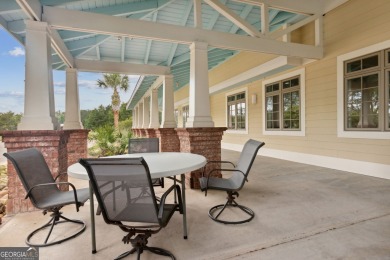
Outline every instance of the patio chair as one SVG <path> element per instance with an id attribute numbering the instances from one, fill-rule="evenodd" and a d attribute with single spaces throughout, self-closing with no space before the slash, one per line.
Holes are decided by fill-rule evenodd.
<path id="1" fill-rule="evenodd" d="M 159 138 L 136 138 L 132 139 L 129 139 L 128 152 L 129 154 L 136 153 L 146 153 L 159 152 Z M 153 186 L 160 186 L 164 189 L 164 178 L 156 178 L 152 179 Z"/>
<path id="2" fill-rule="evenodd" d="M 167 225 L 175 211 L 179 211 L 183 215 L 183 209 L 180 188 L 178 185 L 172 185 L 162 196 L 160 200 L 156 199 L 148 166 L 143 158 L 100 158 L 96 159 L 80 159 L 79 163 L 86 168 L 99 205 L 102 211 L 103 217 L 106 223 L 116 225 L 126 233 L 122 240 L 126 244 L 131 243 L 133 248 L 117 257 L 116 259 L 121 259 L 136 252 L 139 260 L 141 254 L 146 250 L 156 254 L 168 256 L 175 260 L 174 255 L 167 250 L 160 248 L 147 246 L 148 239 L 153 234 L 158 233 L 161 229 Z M 167 196 L 173 191 L 171 190 L 176 190 L 178 203 L 170 204 L 166 203 Z M 102 185 L 108 181 L 114 182 L 114 190 L 110 187 Z"/>
<path id="3" fill-rule="evenodd" d="M 89 188 L 76 190 L 73 184 L 66 182 L 55 182 L 61 174 L 54 179 L 43 156 L 40 151 L 34 148 L 30 148 L 25 150 L 7 153 L 2 154 L 11 161 L 27 193 L 25 199 L 29 198 L 35 207 L 43 210 L 44 216 L 48 212 L 52 212 L 50 221 L 45 224 L 28 235 L 25 243 L 30 246 L 43 247 L 61 243 L 77 236 L 85 230 L 86 226 L 84 222 L 80 220 L 75 220 L 64 217 L 60 211 L 63 206 L 75 204 L 77 213 L 80 207 L 89 199 Z M 72 234 L 60 239 L 49 242 L 49 238 L 55 226 L 64 223 L 74 223 L 82 227 Z M 50 228 L 43 243 L 37 243 L 33 242 L 31 237 L 50 226 Z M 67 185 L 71 187 L 72 191 L 61 191 L 57 185 Z M 40 234 L 44 234 L 42 231 Z"/>
<path id="4" fill-rule="evenodd" d="M 204 168 L 205 170 L 208 163 L 216 163 L 221 164 L 226 163 L 230 164 L 234 167 L 230 169 L 224 168 L 219 168 L 211 170 L 208 174 L 205 175 L 203 170 L 203 176 L 199 179 L 200 181 L 201 190 L 205 192 L 205 196 L 207 196 L 207 190 L 210 189 L 221 190 L 226 191 L 228 195 L 226 203 L 212 207 L 209 211 L 209 217 L 214 221 L 226 224 L 239 224 L 251 221 L 255 214 L 250 208 L 238 204 L 235 200 L 239 195 L 238 191 L 242 189 L 246 181 L 252 165 L 256 157 L 258 151 L 265 143 L 250 139 L 246 143 L 240 155 L 237 165 L 228 161 L 209 161 Z M 243 220 L 233 221 L 218 219 L 227 207 L 234 207 L 239 209 L 246 213 L 249 216 Z M 226 171 L 232 173 L 231 177 L 226 179 L 222 178 L 212 177 L 212 172 L 220 172 Z"/>

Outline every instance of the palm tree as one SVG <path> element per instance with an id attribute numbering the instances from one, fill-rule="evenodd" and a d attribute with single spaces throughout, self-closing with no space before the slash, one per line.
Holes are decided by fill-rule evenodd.
<path id="1" fill-rule="evenodd" d="M 119 123 L 119 112 L 121 104 L 120 96 L 119 95 L 118 90 L 118 86 L 120 90 L 127 91 L 129 87 L 129 80 L 127 75 L 122 75 L 115 73 L 113 74 L 103 74 L 104 80 L 99 79 L 97 82 L 97 86 L 104 88 L 112 88 L 114 92 L 112 96 L 111 95 L 112 102 L 112 106 L 114 117 L 114 125 L 116 129 L 118 129 Z"/>

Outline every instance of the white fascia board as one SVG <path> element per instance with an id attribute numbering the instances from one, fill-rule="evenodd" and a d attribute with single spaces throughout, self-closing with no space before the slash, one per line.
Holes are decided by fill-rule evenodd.
<path id="1" fill-rule="evenodd" d="M 272 39 L 276 39 L 299 28 L 321 17 L 321 15 L 312 15 L 301 21 L 292 25 L 287 27 L 286 29 L 275 31 L 269 34 Z"/>
<path id="2" fill-rule="evenodd" d="M 20 44 L 24 46 L 25 43 L 24 43 L 22 38 L 17 34 L 12 32 L 12 31 L 9 30 L 7 23 L 7 21 L 0 16 L 0 26 L 1 26 L 11 34 Z"/>
<path id="3" fill-rule="evenodd" d="M 75 59 L 75 66 L 78 70 L 92 72 L 120 73 L 122 74 L 145 75 L 165 75 L 170 74 L 170 68 L 165 66 L 152 65 L 138 64 L 133 64 L 117 62 L 99 61 L 87 60 L 79 59 Z"/>
<path id="4" fill-rule="evenodd" d="M 279 55 L 318 59 L 323 58 L 323 48 L 314 46 L 294 43 L 288 43 L 275 40 L 226 33 L 173 25 L 137 20 L 132 20 L 111 16 L 45 6 L 43 13 L 43 19 L 50 24 L 53 28 L 58 29 L 81 31 L 92 33 L 148 39 L 186 44 L 190 44 L 194 42 L 206 42 L 209 46 L 218 48 L 242 51 L 249 51 Z"/>
<path id="5" fill-rule="evenodd" d="M 134 97 L 134 96 L 137 92 L 143 81 L 145 77 L 146 76 L 141 76 L 137 82 L 137 83 L 134 89 L 133 90 L 133 91 L 130 98 L 129 99 L 126 106 L 126 109 L 129 109 L 131 102 Z"/>
<path id="6" fill-rule="evenodd" d="M 253 80 L 258 78 L 262 75 L 266 75 L 268 73 L 283 67 L 290 67 L 296 66 L 301 64 L 299 60 L 290 58 L 283 56 L 281 56 L 260 65 L 244 72 L 229 79 L 215 85 L 210 88 L 210 94 L 215 94 L 237 85 L 242 84 L 249 80 Z"/>

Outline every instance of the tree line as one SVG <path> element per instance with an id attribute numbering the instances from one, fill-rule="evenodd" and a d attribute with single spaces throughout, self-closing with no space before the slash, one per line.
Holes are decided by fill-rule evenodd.
<path id="1" fill-rule="evenodd" d="M 80 113 L 82 123 L 85 129 L 95 130 L 100 127 L 108 125 L 112 125 L 114 121 L 114 114 L 111 105 L 106 106 L 100 105 L 99 107 L 91 110 L 81 110 Z M 19 124 L 22 117 L 22 113 L 15 113 L 11 111 L 7 111 L 9 112 L 0 113 L 0 130 L 17 130 L 17 125 Z M 120 105 L 119 116 L 119 124 L 124 128 L 130 129 L 132 124 L 131 117 L 131 111 L 126 109 L 126 104 L 124 103 Z M 65 112 L 61 111 L 56 111 L 55 115 L 58 120 L 60 124 L 63 124 L 65 119 Z"/>

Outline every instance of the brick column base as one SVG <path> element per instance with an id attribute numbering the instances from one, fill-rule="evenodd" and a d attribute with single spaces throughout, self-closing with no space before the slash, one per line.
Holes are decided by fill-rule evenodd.
<path id="1" fill-rule="evenodd" d="M 180 142 L 176 132 L 174 128 L 156 128 L 155 131 L 156 137 L 158 137 L 160 142 L 160 152 L 179 152 L 180 150 Z"/>
<path id="2" fill-rule="evenodd" d="M 88 139 L 88 134 L 90 130 L 83 129 L 80 129 L 76 130 L 64 130 L 69 136 L 67 144 L 67 148 L 68 160 L 67 162 L 68 166 L 73 165 L 71 164 L 77 163 L 80 158 L 87 158 L 88 156 L 88 145 L 87 147 Z"/>
<path id="3" fill-rule="evenodd" d="M 221 143 L 223 132 L 228 129 L 225 127 L 209 127 L 205 128 L 177 128 L 176 130 L 178 137 L 180 141 L 180 152 L 189 152 L 199 154 L 205 156 L 208 161 L 215 160 L 221 160 Z M 200 169 L 186 174 L 186 183 L 192 188 L 200 189 L 199 178 L 202 174 L 202 169 Z M 215 168 L 221 167 L 217 164 L 210 165 L 207 167 L 206 172 L 208 172 Z M 221 177 L 221 173 L 216 172 L 213 176 Z"/>
<path id="4" fill-rule="evenodd" d="M 156 134 L 156 132 L 154 128 L 146 128 L 148 129 L 144 129 L 144 130 L 146 134 L 145 138 L 146 137 L 149 138 L 153 138 L 157 137 Z"/>
<path id="5" fill-rule="evenodd" d="M 34 147 L 41 151 L 54 177 L 59 174 L 67 171 L 68 163 L 67 143 L 69 137 L 69 133 L 65 131 L 49 130 L 26 130 L 24 131 L 4 131 L 0 132 L 7 151 L 10 152 L 21 150 Z M 26 193 L 11 162 L 8 160 L 7 164 L 8 174 L 8 191 L 7 214 L 13 214 L 21 212 L 33 211 L 35 209 L 29 200 L 24 199 Z M 59 181 L 68 181 L 68 176 L 64 175 L 59 178 Z M 65 185 L 60 189 L 67 190 L 69 186 Z"/>

